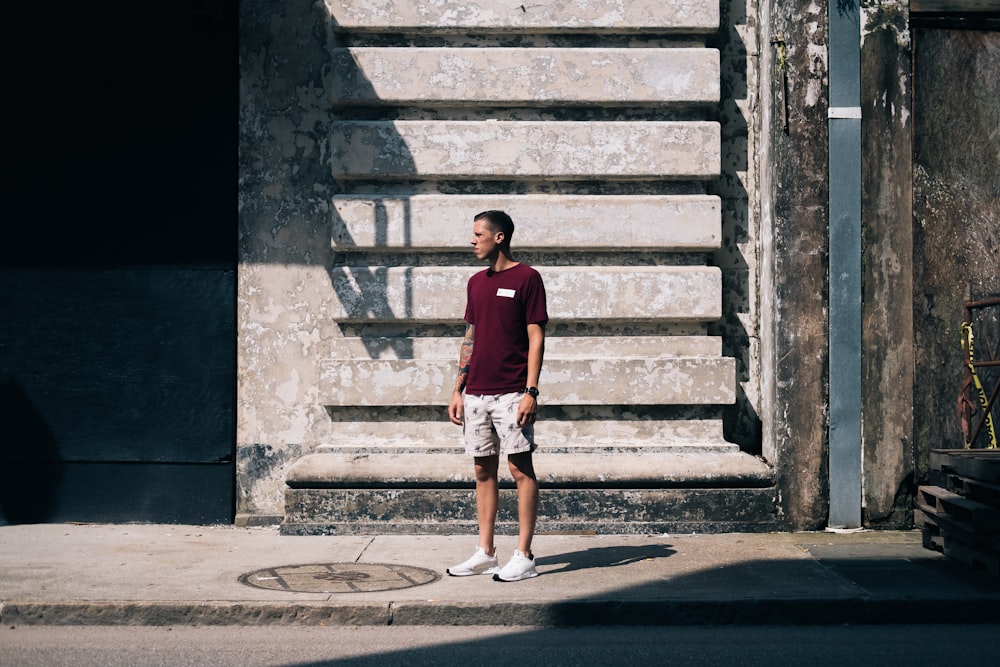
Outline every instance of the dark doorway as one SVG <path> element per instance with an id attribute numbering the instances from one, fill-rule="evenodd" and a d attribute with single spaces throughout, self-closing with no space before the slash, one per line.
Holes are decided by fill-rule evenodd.
<path id="1" fill-rule="evenodd" d="M 12 36 L 3 48 L 14 67 L 8 82 L 8 209 L 0 255 L 0 523 L 83 521 L 113 522 L 226 523 L 233 521 L 235 424 L 238 35 L 236 0 L 188 0 L 166 5 L 112 1 L 84 7 L 21 3 L 8 12 Z"/>

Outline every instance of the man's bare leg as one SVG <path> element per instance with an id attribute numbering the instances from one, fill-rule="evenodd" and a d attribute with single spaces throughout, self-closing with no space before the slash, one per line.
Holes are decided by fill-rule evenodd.
<path id="1" fill-rule="evenodd" d="M 490 556 L 494 556 L 496 552 L 494 540 L 499 498 L 498 469 L 499 455 L 481 457 L 475 457 L 476 499 L 479 530 L 479 546 Z"/>
<path id="2" fill-rule="evenodd" d="M 527 557 L 532 557 L 531 548 L 536 525 L 539 500 L 539 492 L 537 480 L 533 465 L 531 452 L 508 455 L 508 466 L 517 486 L 518 498 L 518 513 L 519 521 L 518 548 Z"/>

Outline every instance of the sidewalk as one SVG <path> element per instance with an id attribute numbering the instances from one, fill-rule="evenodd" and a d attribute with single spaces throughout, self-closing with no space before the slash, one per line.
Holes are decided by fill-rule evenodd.
<path id="1" fill-rule="evenodd" d="M 280 536 L 277 528 L 131 524 L 43 524 L 0 527 L 0 621 L 5 625 L 345 624 L 502 625 L 674 624 L 996 623 L 1000 618 L 1000 581 L 922 547 L 920 532 L 894 532 L 596 536 L 539 534 L 533 545 L 540 577 L 515 583 L 493 582 L 489 576 L 448 577 L 443 569 L 467 558 L 476 544 L 475 536 Z M 506 561 L 515 545 L 514 537 L 499 536 L 500 562 Z"/>

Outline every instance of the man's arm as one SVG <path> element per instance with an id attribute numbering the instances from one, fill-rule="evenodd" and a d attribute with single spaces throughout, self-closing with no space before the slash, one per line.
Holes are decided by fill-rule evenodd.
<path id="1" fill-rule="evenodd" d="M 474 325 L 469 324 L 460 348 L 459 367 L 455 382 L 452 396 L 448 409 L 450 421 L 461 426 L 463 420 L 464 402 L 462 396 L 467 381 L 473 348 L 474 334 Z"/>
<path id="2" fill-rule="evenodd" d="M 527 324 L 528 349 L 527 387 L 537 387 L 539 380 L 544 354 L 544 328 L 538 324 Z M 526 392 L 519 403 L 517 418 L 518 426 L 534 422 L 537 411 L 537 399 Z"/>

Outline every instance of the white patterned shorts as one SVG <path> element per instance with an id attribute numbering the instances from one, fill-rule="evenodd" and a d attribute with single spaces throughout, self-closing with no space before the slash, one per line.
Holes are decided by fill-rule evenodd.
<path id="1" fill-rule="evenodd" d="M 514 392 L 497 395 L 464 395 L 464 421 L 463 430 L 466 454 L 475 457 L 481 457 L 497 455 L 501 453 L 507 455 L 533 451 L 535 449 L 533 425 L 517 426 L 517 409 L 524 392 Z"/>

